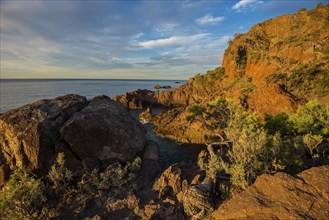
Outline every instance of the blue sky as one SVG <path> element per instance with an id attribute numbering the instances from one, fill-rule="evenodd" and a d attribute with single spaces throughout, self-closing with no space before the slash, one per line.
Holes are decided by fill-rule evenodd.
<path id="1" fill-rule="evenodd" d="M 301 8 L 313 9 L 318 2 L 328 3 L 328 1 L 304 0 L 259 0 L 165 1 L 64 1 L 14 1 L 1 1 L 1 19 L 0 23 L 1 33 L 1 78 L 87 78 L 118 79 L 186 79 L 198 73 L 202 73 L 221 65 L 223 53 L 229 40 L 237 33 L 245 33 L 255 24 L 282 14 L 295 13 Z"/>

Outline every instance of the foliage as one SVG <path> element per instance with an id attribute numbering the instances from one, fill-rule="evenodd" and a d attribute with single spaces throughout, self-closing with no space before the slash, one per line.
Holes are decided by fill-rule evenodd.
<path id="1" fill-rule="evenodd" d="M 306 104 L 306 105 L 298 107 L 296 114 L 291 114 L 288 121 L 291 123 L 297 134 L 307 134 L 309 133 L 323 135 L 321 136 L 327 137 L 329 134 L 329 104 L 320 105 L 317 101 L 311 101 Z"/>
<path id="2" fill-rule="evenodd" d="M 287 79 L 287 75 L 283 73 L 274 73 L 272 74 L 271 74 L 267 76 L 266 75 L 265 81 L 267 84 L 272 83 L 276 83 L 280 84 L 284 83 Z"/>
<path id="3" fill-rule="evenodd" d="M 107 169 L 103 172 L 98 172 L 97 170 L 93 170 L 89 177 L 91 184 L 95 186 L 97 189 L 102 190 L 107 190 L 112 187 L 118 187 L 128 183 L 129 182 L 136 178 L 141 166 L 141 160 L 138 156 L 132 163 L 127 162 L 126 166 L 122 167 L 122 165 L 118 163 L 112 166 L 109 167 L 112 169 Z"/>
<path id="4" fill-rule="evenodd" d="M 47 176 L 42 179 L 37 179 L 19 169 L 14 172 L 0 193 L 0 219 L 47 219 L 60 217 L 62 213 L 72 212 L 75 213 L 81 212 L 89 200 L 93 199 L 100 195 L 99 190 L 109 190 L 113 187 L 121 186 L 128 183 L 136 178 L 140 168 L 141 160 L 138 156 L 132 163 L 128 163 L 124 166 L 118 163 L 117 166 L 109 167 L 103 172 L 99 173 L 95 171 L 90 174 L 86 173 L 79 183 L 72 181 L 72 173 L 65 166 L 65 158 L 63 153 L 59 153 L 55 163 L 51 168 Z"/>
<path id="5" fill-rule="evenodd" d="M 207 73 L 202 75 L 199 73 L 194 77 L 195 83 L 198 85 L 202 85 L 207 86 L 212 84 L 213 82 L 213 80 L 220 80 L 225 76 L 225 72 L 224 68 L 220 67 L 218 67 L 213 70 L 208 70 Z"/>
<path id="6" fill-rule="evenodd" d="M 308 134 L 303 137 L 303 141 L 307 147 L 308 150 L 311 156 L 314 157 L 315 155 L 314 151 L 323 140 L 323 137 L 320 135 L 316 135 Z"/>
<path id="7" fill-rule="evenodd" d="M 40 179 L 36 179 L 21 170 L 18 169 L 11 175 L 9 180 L 6 184 L 4 188 L 0 193 L 0 219 L 42 219 L 46 217 L 46 213 L 43 208 L 46 201 L 46 191 L 44 183 Z"/>
<path id="8" fill-rule="evenodd" d="M 265 114 L 265 119 L 264 117 L 265 123 L 264 127 L 268 132 L 268 133 L 272 135 L 278 132 L 282 135 L 284 136 L 293 134 L 293 128 L 289 121 L 289 117 L 288 113 L 284 112 L 283 112 L 276 115 Z"/>
<path id="9" fill-rule="evenodd" d="M 328 136 L 329 120 L 329 105 L 320 105 L 317 101 L 312 101 L 303 106 L 299 107 L 296 113 L 285 112 L 275 115 L 265 115 L 265 125 L 257 114 L 246 111 L 240 106 L 229 101 L 220 98 L 208 103 L 208 107 L 195 107 L 191 108 L 194 119 L 201 121 L 206 128 L 215 132 L 215 129 L 219 127 L 223 130 L 221 141 L 216 144 L 220 146 L 221 150 L 213 149 L 214 144 L 208 146 L 209 156 L 205 157 L 199 158 L 198 163 L 201 169 L 204 169 L 209 177 L 215 181 L 222 173 L 229 174 L 231 183 L 239 188 L 244 189 L 255 180 L 258 175 L 279 170 L 284 170 L 288 172 L 294 173 L 303 169 L 306 160 L 311 157 L 315 157 L 324 156 L 326 149 L 321 155 L 319 150 L 321 146 L 327 146 L 323 144 L 323 137 Z"/>
<path id="10" fill-rule="evenodd" d="M 228 139 L 232 142 L 232 146 L 228 150 L 228 155 L 229 160 L 227 162 L 220 158 L 220 163 L 224 171 L 230 175 L 232 184 L 243 189 L 253 182 L 259 174 L 265 173 L 282 167 L 281 165 L 273 163 L 273 159 L 278 155 L 282 146 L 281 136 L 278 133 L 273 136 L 269 136 L 261 124 L 260 119 L 257 115 L 246 112 L 242 114 L 238 113 L 233 115 L 233 116 L 229 122 L 228 126 L 224 131 Z"/>
<path id="11" fill-rule="evenodd" d="M 56 190 L 57 189 L 65 190 L 68 186 L 72 180 L 72 172 L 66 168 L 64 164 L 65 162 L 65 157 L 64 153 L 58 153 L 55 164 L 52 166 L 50 171 L 49 172 L 48 176 L 49 180 L 53 183 L 53 186 Z"/>

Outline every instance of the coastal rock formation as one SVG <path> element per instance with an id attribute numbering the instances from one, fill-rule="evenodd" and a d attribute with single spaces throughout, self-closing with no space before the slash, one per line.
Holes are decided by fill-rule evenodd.
<path id="1" fill-rule="evenodd" d="M 88 106 L 73 115 L 62 127 L 60 131 L 61 138 L 79 158 L 83 158 L 88 157 L 95 158 L 101 161 L 116 159 L 124 161 L 131 161 L 143 149 L 145 142 L 145 131 L 142 125 L 130 115 L 124 107 L 120 103 L 116 102 L 105 96 L 98 96 L 93 99 Z"/>
<path id="2" fill-rule="evenodd" d="M 148 107 L 146 110 L 147 111 L 145 111 L 140 114 L 139 113 L 139 118 L 143 121 L 148 122 L 152 122 L 154 118 L 154 114 L 153 116 L 151 108 Z"/>
<path id="3" fill-rule="evenodd" d="M 184 116 L 188 115 L 187 107 L 193 104 L 206 106 L 208 102 L 218 97 L 232 99 L 251 111 L 257 111 L 262 117 L 266 114 L 277 114 L 285 109 L 295 111 L 298 105 L 317 98 L 320 102 L 328 102 L 329 96 L 329 47 L 327 41 L 329 37 L 329 29 L 327 16 L 329 12 L 329 5 L 324 6 L 320 4 L 314 9 L 309 11 L 303 9 L 294 14 L 280 16 L 255 25 L 246 34 L 237 34 L 225 51 L 221 67 L 212 70 L 203 75 L 198 74 L 185 84 L 174 89 L 163 91 L 147 91 L 147 99 L 145 99 L 145 92 L 139 91 L 128 93 L 117 99 L 126 106 L 160 105 L 172 108 L 181 107 L 186 108 L 178 108 L 161 115 L 166 123 L 162 123 L 160 118 L 158 121 L 156 131 L 160 134 L 180 141 L 197 143 L 206 142 L 204 136 L 207 132 L 197 123 L 191 123 L 184 120 Z"/>
<path id="4" fill-rule="evenodd" d="M 125 106 L 132 109 L 140 109 L 146 106 L 148 106 L 157 105 L 158 103 L 157 99 L 154 97 L 154 93 L 152 91 L 144 89 L 142 90 L 140 89 L 135 91 L 126 93 L 125 94 L 121 96 L 117 96 L 113 98 L 114 100 L 119 102 L 123 104 Z"/>
<path id="5" fill-rule="evenodd" d="M 266 174 L 259 176 L 254 184 L 250 186 L 247 190 L 229 200 L 220 206 L 212 215 L 212 219 L 293 219 L 329 219 L 329 199 L 328 195 L 329 189 L 328 183 L 329 179 L 329 166 L 323 166 L 319 167 L 314 167 L 300 173 L 296 178 L 284 173 L 277 173 L 273 175 Z"/>
<path id="6" fill-rule="evenodd" d="M 4 163 L 10 166 L 11 169 L 22 168 L 28 172 L 40 175 L 45 174 L 59 152 L 64 152 L 67 167 L 77 173 L 84 167 L 88 170 L 95 168 L 99 168 L 101 164 L 111 160 L 130 161 L 140 152 L 142 151 L 145 144 L 145 132 L 144 128 L 137 120 L 132 117 L 122 105 L 105 96 L 95 97 L 92 101 L 87 101 L 86 98 L 78 95 L 67 95 L 51 99 L 41 100 L 7 112 L 0 115 L 0 137 L 1 157 Z"/>
<path id="7" fill-rule="evenodd" d="M 188 122 L 186 118 L 190 114 L 185 107 L 178 107 L 173 109 L 172 109 L 165 112 L 161 113 L 152 119 L 152 121 L 156 126 L 155 131 L 156 133 L 178 141 L 188 143 L 190 142 L 199 144 L 203 144 L 209 141 L 204 137 L 212 135 L 209 131 L 202 128 L 202 124 L 199 122 Z"/>
<path id="8" fill-rule="evenodd" d="M 163 86 L 161 86 L 158 84 L 157 84 L 153 87 L 156 89 L 171 89 L 171 86 L 167 85 Z"/>
<path id="9" fill-rule="evenodd" d="M 51 99 L 40 100 L 16 109 L 14 109 L 0 115 L 0 142 L 1 150 L 7 164 L 13 169 L 17 167 L 22 168 L 29 172 L 33 171 L 37 173 L 41 172 L 43 173 L 53 159 L 55 155 L 54 143 L 59 141 L 59 130 L 68 119 L 75 113 L 79 111 L 89 104 L 86 98 L 78 95 L 67 95 Z"/>

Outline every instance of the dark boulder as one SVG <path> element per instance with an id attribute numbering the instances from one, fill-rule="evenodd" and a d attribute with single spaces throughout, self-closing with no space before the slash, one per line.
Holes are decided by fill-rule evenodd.
<path id="1" fill-rule="evenodd" d="M 138 120 L 134 119 L 120 103 L 116 102 L 105 96 L 98 96 L 93 99 L 87 107 L 73 115 L 63 126 L 60 131 L 61 138 L 72 150 L 80 159 L 90 157 L 103 161 L 117 159 L 124 161 L 130 161 L 134 159 L 139 152 L 143 149 L 145 142 L 145 129 Z"/>

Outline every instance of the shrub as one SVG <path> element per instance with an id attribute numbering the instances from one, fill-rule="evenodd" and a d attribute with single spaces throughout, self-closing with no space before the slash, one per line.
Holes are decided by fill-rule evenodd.
<path id="1" fill-rule="evenodd" d="M 137 156 L 134 161 L 131 163 L 128 162 L 125 166 L 123 166 L 119 163 L 117 163 L 111 166 L 103 172 L 99 172 L 95 170 L 89 175 L 85 176 L 85 179 L 89 180 L 93 186 L 100 190 L 107 190 L 111 188 L 112 187 L 117 187 L 121 186 L 130 182 L 137 177 L 137 175 L 140 169 L 141 163 L 141 159 Z"/>
<path id="2" fill-rule="evenodd" d="M 53 183 L 53 187 L 57 190 L 66 190 L 68 186 L 72 180 L 72 172 L 66 168 L 64 164 L 65 162 L 65 157 L 64 153 L 58 153 L 55 164 L 51 167 L 51 169 L 48 174 L 48 176 L 49 180 Z"/>
<path id="3" fill-rule="evenodd" d="M 303 137 L 303 141 L 305 144 L 311 156 L 314 157 L 316 156 L 314 152 L 318 146 L 322 142 L 323 138 L 321 135 L 316 135 L 308 134 Z"/>
<path id="4" fill-rule="evenodd" d="M 288 113 L 284 112 L 283 112 L 276 115 L 265 114 L 265 119 L 264 117 L 265 123 L 264 128 L 266 129 L 269 134 L 273 135 L 278 132 L 282 135 L 284 136 L 293 134 L 293 128 L 289 121 L 289 117 Z"/>
<path id="5" fill-rule="evenodd" d="M 48 213 L 44 207 L 46 200 L 46 191 L 44 183 L 40 179 L 36 179 L 21 170 L 17 169 L 10 177 L 4 188 L 0 193 L 0 219 L 44 219 Z"/>
<path id="6" fill-rule="evenodd" d="M 321 135 L 325 137 L 329 136 L 329 104 L 320 105 L 317 101 L 311 101 L 306 104 L 306 105 L 298 107 L 296 114 L 291 114 L 288 121 L 290 122 L 295 130 L 298 134 L 307 134 L 309 133 Z"/>

